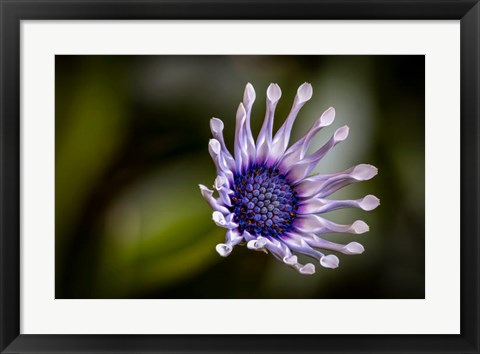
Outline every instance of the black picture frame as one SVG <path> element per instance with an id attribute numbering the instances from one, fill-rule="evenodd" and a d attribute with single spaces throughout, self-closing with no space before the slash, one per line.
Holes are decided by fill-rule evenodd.
<path id="1" fill-rule="evenodd" d="M 0 349 L 2 353 L 83 353 L 98 352 L 107 353 L 126 352 L 193 353 L 197 352 L 242 353 L 292 352 L 305 353 L 353 353 L 357 352 L 380 353 L 404 352 L 427 353 L 479 353 L 479 271 L 478 212 L 479 180 L 478 163 L 480 80 L 480 6 L 477 0 L 310 0 L 256 0 L 221 1 L 217 0 L 144 0 L 99 1 L 79 0 L 0 0 L 1 36 L 0 44 L 1 74 L 1 87 L 0 152 L 1 156 L 0 177 L 1 210 L 0 215 L 0 249 L 1 253 L 0 274 Z M 297 20 L 321 19 L 390 20 L 461 20 L 461 334 L 457 335 L 26 335 L 20 334 L 20 236 L 21 228 L 20 177 L 21 142 L 20 137 L 20 22 L 26 20 L 97 20 L 184 19 L 236 20 L 240 19 Z"/>

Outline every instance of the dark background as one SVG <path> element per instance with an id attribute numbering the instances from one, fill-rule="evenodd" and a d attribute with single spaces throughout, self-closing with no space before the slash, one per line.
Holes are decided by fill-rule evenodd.
<path id="1" fill-rule="evenodd" d="M 424 56 L 56 56 L 56 169 L 55 173 L 56 231 L 56 298 L 424 298 L 424 163 Z M 379 175 L 372 180 L 348 187 L 335 195 L 340 199 L 352 199 L 373 193 L 381 199 L 381 206 L 371 213 L 355 209 L 335 213 L 331 218 L 342 223 L 360 219 L 368 222 L 371 231 L 363 235 L 340 235 L 330 239 L 342 242 L 358 241 L 365 246 L 365 254 L 354 256 L 339 255 L 340 267 L 334 270 L 318 267 L 315 276 L 302 276 L 269 256 L 237 246 L 227 259 L 217 256 L 215 245 L 224 240 L 224 231 L 213 224 L 209 207 L 200 196 L 197 183 L 211 185 L 216 174 L 208 152 L 209 120 L 213 115 L 224 120 L 227 145 L 232 146 L 236 108 L 242 99 L 245 83 L 252 82 L 258 95 L 251 117 L 255 136 L 264 119 L 265 91 L 270 82 L 277 82 L 284 92 L 276 111 L 276 128 L 280 125 L 290 109 L 297 87 L 305 81 L 313 83 L 314 95 L 299 114 L 292 139 L 297 139 L 326 108 L 333 105 L 337 113 L 336 121 L 318 135 L 315 147 L 326 140 L 338 126 L 350 125 L 350 136 L 320 163 L 318 172 L 335 172 L 359 163 L 370 163 L 379 168 Z"/>

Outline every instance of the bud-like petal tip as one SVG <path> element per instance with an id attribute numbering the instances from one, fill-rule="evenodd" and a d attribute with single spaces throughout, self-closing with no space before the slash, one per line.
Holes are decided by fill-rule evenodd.
<path id="1" fill-rule="evenodd" d="M 223 131 L 224 127 L 224 125 L 223 121 L 215 117 L 210 120 L 211 131 L 217 133 Z"/>
<path id="2" fill-rule="evenodd" d="M 310 83 L 304 83 L 299 87 L 297 91 L 297 95 L 298 103 L 302 103 L 307 101 L 310 100 L 313 94 L 313 89 Z"/>
<path id="3" fill-rule="evenodd" d="M 246 115 L 246 111 L 244 106 L 243 103 L 240 103 L 236 114 L 237 120 L 240 119 L 244 119 Z"/>
<path id="4" fill-rule="evenodd" d="M 251 83 L 247 83 L 246 87 L 245 88 L 243 102 L 244 100 L 245 105 L 249 106 L 249 105 L 253 104 L 254 101 L 256 97 L 256 94 L 253 86 Z"/>
<path id="5" fill-rule="evenodd" d="M 335 109 L 332 107 L 330 107 L 324 112 L 320 118 L 320 124 L 323 128 L 324 127 L 331 125 L 333 123 L 335 116 Z"/>
<path id="6" fill-rule="evenodd" d="M 320 259 L 320 263 L 323 267 L 328 268 L 334 269 L 338 267 L 339 265 L 339 260 L 337 256 L 333 255 L 326 255 L 328 256 L 324 256 Z"/>
<path id="7" fill-rule="evenodd" d="M 360 181 L 368 180 L 372 178 L 378 173 L 378 169 L 375 167 L 371 165 L 365 164 L 361 164 L 357 166 L 356 166 L 353 171 L 352 173 L 352 177 Z"/>
<path id="8" fill-rule="evenodd" d="M 211 149 L 215 154 L 219 154 L 221 150 L 221 146 L 218 140 L 214 139 L 210 139 L 209 141 L 209 145 Z"/>
<path id="9" fill-rule="evenodd" d="M 272 83 L 273 84 L 270 84 L 267 90 L 267 99 L 272 103 L 276 103 L 281 97 L 282 92 L 281 91 L 280 87 L 276 84 Z"/>
<path id="10" fill-rule="evenodd" d="M 348 252 L 348 254 L 359 254 L 363 253 L 365 249 L 364 248 L 360 243 L 356 242 L 352 242 L 344 246 L 344 250 Z"/>
<path id="11" fill-rule="evenodd" d="M 352 232 L 353 230 L 355 234 L 362 234 L 369 231 L 369 227 L 364 221 L 358 220 L 352 224 Z"/>
<path id="12" fill-rule="evenodd" d="M 232 246 L 227 244 L 219 244 L 216 246 L 216 250 L 220 256 L 225 257 L 227 257 L 232 251 Z"/>
<path id="13" fill-rule="evenodd" d="M 380 200 L 376 197 L 372 195 L 368 195 L 364 197 L 360 203 L 360 207 L 364 210 L 366 211 L 370 211 L 374 209 L 379 206 L 380 202 Z"/>
<path id="14" fill-rule="evenodd" d="M 347 126 L 343 126 L 336 130 L 335 134 L 334 132 L 334 137 L 335 141 L 339 142 L 344 140 L 348 137 L 349 131 L 349 127 Z"/>
<path id="15" fill-rule="evenodd" d="M 302 274 L 307 275 L 311 275 L 315 273 L 315 266 L 311 263 L 307 263 L 307 264 L 300 268 L 299 271 Z"/>
<path id="16" fill-rule="evenodd" d="M 297 256 L 293 255 L 289 256 L 287 256 L 283 258 L 284 263 L 288 264 L 289 265 L 293 265 L 298 263 L 298 259 Z"/>

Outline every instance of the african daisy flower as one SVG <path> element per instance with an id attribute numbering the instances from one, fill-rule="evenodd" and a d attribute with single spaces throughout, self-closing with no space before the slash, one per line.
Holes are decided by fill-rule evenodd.
<path id="1" fill-rule="evenodd" d="M 347 255 L 360 254 L 365 250 L 361 244 L 352 242 L 345 245 L 332 242 L 317 236 L 329 233 L 343 233 L 362 234 L 370 229 L 365 222 L 358 220 L 350 225 L 340 225 L 318 215 L 342 208 L 358 208 L 368 211 L 375 209 L 379 204 L 379 199 L 372 195 L 356 200 L 334 200 L 326 198 L 343 187 L 356 182 L 368 180 L 377 175 L 377 169 L 372 165 L 361 164 L 337 173 L 309 175 L 323 157 L 336 145 L 347 138 L 349 129 L 346 125 L 337 129 L 333 135 L 321 148 L 308 155 L 307 151 L 313 138 L 322 128 L 330 125 L 334 121 L 335 110 L 331 107 L 321 115 L 303 137 L 288 148 L 292 126 L 299 111 L 312 96 L 312 86 L 306 82 L 299 87 L 291 110 L 285 121 L 273 137 L 272 133 L 275 108 L 281 96 L 281 89 L 276 83 L 268 86 L 266 115 L 260 132 L 255 142 L 250 127 L 250 115 L 255 96 L 254 87 L 249 83 L 246 87 L 243 100 L 237 109 L 234 148 L 233 156 L 227 148 L 223 136 L 224 123 L 219 118 L 212 118 L 210 124 L 213 137 L 209 142 L 209 152 L 216 166 L 217 175 L 213 186 L 219 197 L 212 196 L 214 192 L 203 185 L 199 185 L 202 195 L 214 211 L 212 217 L 215 224 L 226 229 L 225 242 L 217 245 L 216 250 L 224 258 L 232 252 L 233 247 L 244 241 L 249 249 L 270 253 L 282 262 L 303 274 L 313 274 L 316 268 L 312 263 L 300 264 L 294 252 L 315 258 L 325 268 L 337 268 L 339 263 L 338 257 L 332 254 L 326 255 L 318 249 L 340 252 Z"/>

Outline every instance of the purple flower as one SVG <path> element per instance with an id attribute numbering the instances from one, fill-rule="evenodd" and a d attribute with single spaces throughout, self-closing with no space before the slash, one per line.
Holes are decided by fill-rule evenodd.
<path id="1" fill-rule="evenodd" d="M 332 107 L 323 113 L 303 137 L 288 147 L 292 127 L 299 110 L 312 96 L 312 86 L 306 82 L 298 88 L 291 111 L 283 124 L 274 136 L 272 132 L 275 108 L 281 96 L 281 88 L 276 84 L 271 84 L 267 91 L 267 107 L 265 121 L 255 142 L 250 127 L 250 115 L 255 96 L 254 87 L 249 83 L 246 87 L 243 100 L 237 109 L 234 149 L 233 156 L 227 148 L 223 136 L 224 123 L 219 119 L 211 118 L 211 130 L 214 138 L 209 141 L 209 152 L 216 166 L 217 174 L 213 187 L 219 196 L 213 197 L 214 191 L 199 184 L 202 195 L 213 209 L 213 222 L 227 230 L 225 242 L 217 245 L 216 250 L 222 256 L 227 257 L 236 245 L 245 240 L 249 249 L 270 253 L 282 262 L 303 274 L 313 274 L 316 268 L 312 263 L 300 264 L 294 252 L 306 255 L 318 260 L 324 268 L 338 268 L 339 258 L 333 254 L 326 255 L 318 249 L 328 250 L 350 255 L 363 253 L 364 249 L 360 243 L 352 242 L 345 245 L 332 242 L 317 236 L 329 233 L 343 233 L 362 234 L 370 229 L 365 222 L 358 220 L 349 225 L 340 225 L 318 215 L 342 208 L 358 208 L 368 211 L 375 209 L 379 204 L 379 199 L 372 195 L 356 200 L 338 200 L 326 199 L 329 195 L 350 184 L 371 179 L 378 173 L 373 165 L 361 164 L 337 173 L 310 175 L 320 160 L 336 145 L 348 137 L 348 126 L 338 128 L 323 147 L 308 155 L 307 151 L 313 138 L 322 128 L 330 125 L 334 121 L 335 111 Z"/>

